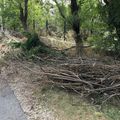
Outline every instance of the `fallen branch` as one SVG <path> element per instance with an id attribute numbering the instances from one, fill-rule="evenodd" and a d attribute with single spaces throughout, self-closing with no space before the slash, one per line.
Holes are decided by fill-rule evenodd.
<path id="1" fill-rule="evenodd" d="M 99 94 L 103 94 L 101 95 L 105 96 L 103 95 L 107 93 L 108 97 L 108 99 L 110 99 L 119 95 L 117 94 L 120 94 L 120 72 L 119 65 L 112 65 L 114 66 L 99 64 L 97 66 L 97 64 L 93 66 L 93 64 L 76 64 L 71 66 L 71 64 L 70 64 L 66 66 L 69 66 L 67 67 L 65 66 L 66 69 L 55 69 L 55 68 L 48 72 L 44 74 L 47 75 L 48 79 L 48 83 L 50 84 L 54 84 L 55 86 L 64 88 L 75 91 L 75 92 L 80 93 L 87 95 L 87 94 L 90 95 L 96 94 L 95 95 L 99 96 Z M 63 66 L 61 67 L 63 68 Z"/>

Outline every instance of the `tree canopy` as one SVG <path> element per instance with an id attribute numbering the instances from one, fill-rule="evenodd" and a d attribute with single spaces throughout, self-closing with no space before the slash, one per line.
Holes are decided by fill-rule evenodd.
<path id="1" fill-rule="evenodd" d="M 65 40 L 65 35 L 68 31 L 72 29 L 76 34 L 74 37 L 76 44 L 84 44 L 84 41 L 86 41 L 96 48 L 101 49 L 99 50 L 115 51 L 119 49 L 120 47 L 119 43 L 120 35 L 120 12 L 119 5 L 120 7 L 120 2 L 119 0 L 115 1 L 109 0 L 102 0 L 98 1 L 94 0 L 45 0 L 1 0 L 0 2 L 1 10 L 0 8 L 1 24 L 1 30 L 4 29 L 14 30 L 22 32 L 22 31 L 26 31 L 33 32 L 33 31 L 38 32 L 43 29 L 50 29 L 50 27 L 54 28 L 54 30 L 62 32 L 62 30 L 64 34 L 64 38 Z M 78 49 L 80 46 L 82 45 L 78 45 Z"/>

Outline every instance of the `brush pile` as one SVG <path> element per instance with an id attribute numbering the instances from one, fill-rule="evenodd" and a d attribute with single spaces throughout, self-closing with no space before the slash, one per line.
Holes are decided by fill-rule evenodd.
<path id="1" fill-rule="evenodd" d="M 48 82 L 58 87 L 61 87 L 68 90 L 72 90 L 85 96 L 89 96 L 91 95 L 97 97 L 95 96 L 100 96 L 105 97 L 105 101 L 107 101 L 112 98 L 116 97 L 119 98 L 120 94 L 120 64 L 113 65 L 97 64 L 86 64 L 80 63 L 82 64 L 65 64 L 61 67 L 65 69 L 50 69 L 46 74 L 48 78 Z"/>

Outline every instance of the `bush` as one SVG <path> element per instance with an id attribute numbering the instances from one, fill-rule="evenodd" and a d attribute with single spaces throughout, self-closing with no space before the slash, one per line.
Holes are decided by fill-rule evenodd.
<path id="1" fill-rule="evenodd" d="M 9 45 L 13 48 L 20 48 L 22 44 L 21 42 L 10 42 Z"/>
<path id="2" fill-rule="evenodd" d="M 29 38 L 33 35 L 31 33 L 27 32 L 22 32 L 22 33 L 25 37 Z"/>
<path id="3" fill-rule="evenodd" d="M 29 51 L 31 49 L 40 45 L 40 42 L 37 34 L 35 32 L 34 34 L 29 36 L 28 40 L 22 45 L 23 50 L 25 50 Z"/>
<path id="4" fill-rule="evenodd" d="M 41 55 L 39 54 L 46 55 L 47 54 L 51 56 L 57 56 L 55 57 L 60 56 L 64 55 L 63 54 L 55 50 L 50 48 L 40 41 L 38 36 L 35 32 L 34 34 L 31 34 L 28 39 L 25 43 L 17 42 L 11 43 L 11 46 L 15 48 L 21 48 L 23 50 L 24 54 L 25 55 L 29 57 L 32 57 L 34 55 Z"/>
<path id="5" fill-rule="evenodd" d="M 109 55 L 116 55 L 120 54 L 119 52 L 120 50 L 120 44 L 118 39 L 115 33 L 112 33 L 112 34 L 108 32 L 105 33 L 97 35 L 94 35 L 88 38 L 88 41 L 91 45 L 91 47 L 92 45 L 95 51 L 105 53 Z"/>

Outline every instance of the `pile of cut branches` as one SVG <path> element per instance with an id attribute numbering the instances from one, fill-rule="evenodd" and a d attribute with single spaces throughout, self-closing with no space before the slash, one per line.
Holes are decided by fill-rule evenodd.
<path id="1" fill-rule="evenodd" d="M 72 90 L 85 96 L 101 96 L 105 98 L 104 102 L 110 100 L 110 99 L 115 97 L 119 98 L 120 96 L 120 65 L 113 65 L 95 64 L 66 64 L 68 65 L 64 65 L 64 69 L 50 69 L 50 70 L 46 72 L 46 74 L 48 78 L 48 82 L 52 84 L 53 85 L 64 88 L 70 90 Z"/>

